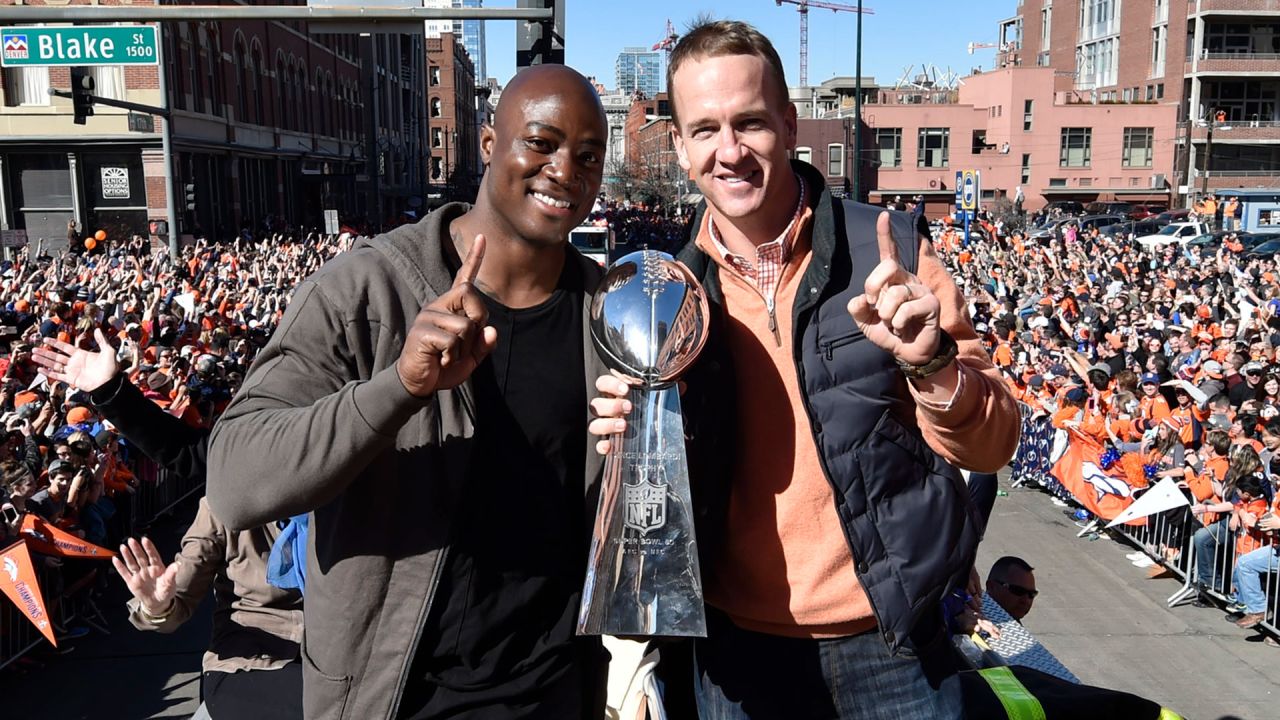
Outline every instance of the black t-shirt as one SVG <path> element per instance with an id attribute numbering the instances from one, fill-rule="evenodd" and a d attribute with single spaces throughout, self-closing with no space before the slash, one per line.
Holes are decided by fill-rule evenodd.
<path id="1" fill-rule="evenodd" d="M 575 638 L 574 630 L 588 553 L 583 482 L 587 407 L 583 353 L 583 280 L 577 263 L 569 259 L 555 294 L 537 307 L 512 310 L 486 297 L 490 323 L 498 330 L 498 346 L 471 377 L 477 406 L 476 446 L 444 571 L 416 656 L 400 717 L 419 718 L 467 717 L 476 718 L 580 717 L 583 668 L 576 661 L 588 640 Z"/>

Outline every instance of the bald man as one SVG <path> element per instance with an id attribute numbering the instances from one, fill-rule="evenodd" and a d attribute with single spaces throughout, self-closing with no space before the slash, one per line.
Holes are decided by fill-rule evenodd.
<path id="1" fill-rule="evenodd" d="M 208 495 L 215 512 L 235 529 L 311 511 L 304 663 L 307 718 L 598 718 L 604 664 L 597 639 L 573 636 L 601 462 L 587 442 L 587 394 L 590 381 L 605 372 L 586 337 L 585 316 L 601 270 L 569 245 L 567 235 L 589 213 L 601 181 L 607 126 L 596 92 L 580 74 L 558 65 L 523 70 L 507 87 L 493 127 L 483 128 L 479 144 L 486 169 L 475 205 L 449 203 L 421 221 L 359 244 L 300 285 L 280 325 L 212 435 Z"/>

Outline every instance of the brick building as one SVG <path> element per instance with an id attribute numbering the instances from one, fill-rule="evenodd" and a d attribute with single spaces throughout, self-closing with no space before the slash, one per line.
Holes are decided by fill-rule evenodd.
<path id="1" fill-rule="evenodd" d="M 230 237 L 244 227 L 259 235 L 268 229 L 321 226 L 324 208 L 338 209 L 342 222 L 378 222 L 396 215 L 423 194 L 426 152 L 424 57 L 421 37 L 398 35 L 310 34 L 304 23 L 276 21 L 163 23 L 160 34 L 164 63 L 159 67 L 94 67 L 97 95 L 172 109 L 172 159 L 180 235 Z M 28 237 L 64 238 L 67 219 L 75 218 L 85 230 L 107 229 L 112 237 L 147 233 L 148 220 L 165 220 L 164 156 L 161 147 L 162 117 L 150 117 L 155 130 L 130 131 L 129 112 L 99 105 L 84 126 L 73 125 L 70 101 L 47 96 L 47 88 L 68 88 L 68 69 L 6 69 L 0 82 L 0 181 L 0 224 L 28 230 Z M 160 71 L 164 72 L 169 97 L 161 97 Z M 101 186 L 113 177 L 110 194 Z"/>
<path id="2" fill-rule="evenodd" d="M 1023 0 L 1016 15 L 1000 23 L 1006 50 L 1000 58 L 1010 65 L 1053 67 L 1055 90 L 1069 92 L 1079 99 L 1104 103 L 1152 103 L 1177 107 L 1176 160 L 1170 180 L 1179 201 L 1206 188 L 1275 187 L 1280 181 L 1280 5 L 1274 0 Z M 1209 125 L 1221 110 L 1226 121 L 1215 124 L 1210 161 Z"/>
<path id="3" fill-rule="evenodd" d="M 672 138 L 673 124 L 667 92 L 662 92 L 651 98 L 636 95 L 629 109 L 623 129 L 625 137 L 622 150 L 626 163 L 615 172 L 612 185 L 605 189 L 616 196 L 653 204 L 672 204 L 688 195 L 692 187 L 686 171 L 680 167 Z"/>
<path id="4" fill-rule="evenodd" d="M 1027 209 L 1036 209 L 1055 199 L 1088 201 L 1112 199 L 1169 202 L 1168 178 L 1174 166 L 1175 106 L 1156 104 L 1094 104 L 1074 101 L 1072 93 L 1053 90 L 1053 68 L 1008 67 L 967 77 L 952 102 L 929 102 L 936 93 L 923 92 L 915 102 L 909 93 L 880 93 L 882 102 L 864 108 L 864 186 L 872 203 L 890 202 L 896 197 L 925 196 L 930 215 L 948 214 L 953 208 L 957 170 L 980 169 L 984 196 L 989 200 L 1001 195 L 1012 199 L 1021 188 Z M 823 169 L 834 192 L 846 190 L 853 171 L 851 111 L 844 117 L 800 121 L 796 155 Z"/>
<path id="5" fill-rule="evenodd" d="M 430 164 L 428 174 L 432 202 L 455 199 L 473 200 L 483 171 L 479 161 L 478 141 L 479 137 L 477 85 L 473 64 L 462 42 L 453 33 L 448 32 L 426 39 L 427 79 L 429 88 L 427 102 L 427 121 L 429 126 Z"/>

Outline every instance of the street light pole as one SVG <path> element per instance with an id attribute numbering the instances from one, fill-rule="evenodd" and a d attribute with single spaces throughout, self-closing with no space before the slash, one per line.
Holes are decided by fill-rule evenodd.
<path id="1" fill-rule="evenodd" d="M 1209 178 L 1209 174 L 1211 166 L 1213 134 L 1215 125 L 1216 109 L 1209 113 L 1207 122 L 1208 128 L 1206 145 L 1204 163 L 1204 170 L 1202 176 L 1202 191 L 1201 195 L 1202 199 L 1208 195 Z"/>
<path id="2" fill-rule="evenodd" d="M 861 156 L 862 134 L 861 126 L 862 90 L 861 78 L 862 56 L 862 32 L 863 4 L 862 0 L 858 0 L 856 16 L 856 51 L 855 74 L 855 107 L 854 130 L 854 174 L 852 186 L 853 192 L 853 199 L 856 203 L 861 201 Z"/>

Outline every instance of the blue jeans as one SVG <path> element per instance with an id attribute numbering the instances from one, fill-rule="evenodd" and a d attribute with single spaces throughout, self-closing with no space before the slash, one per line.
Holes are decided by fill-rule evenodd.
<path id="1" fill-rule="evenodd" d="M 1266 611 L 1266 597 L 1262 585 L 1262 576 L 1280 569 L 1280 557 L 1275 546 L 1265 546 L 1239 557 L 1234 573 L 1234 581 L 1239 601 L 1245 605 L 1247 613 L 1257 613 Z"/>
<path id="2" fill-rule="evenodd" d="M 1226 545 L 1232 541 L 1227 519 L 1224 519 L 1197 530 L 1192 538 L 1195 546 L 1195 559 L 1197 571 L 1197 581 L 1206 588 L 1218 588 L 1220 578 L 1226 576 L 1225 566 L 1228 561 Z"/>
<path id="3" fill-rule="evenodd" d="M 963 718 L 963 704 L 954 651 L 942 627 L 917 651 L 903 650 L 898 657 L 891 656 L 880 634 L 874 631 L 832 640 L 797 639 L 756 633 L 737 628 L 725 615 L 708 607 L 708 638 L 695 641 L 695 692 L 700 720 L 805 720 L 811 718 L 850 720 L 893 720 L 913 718 L 940 720 Z"/>

